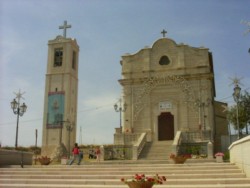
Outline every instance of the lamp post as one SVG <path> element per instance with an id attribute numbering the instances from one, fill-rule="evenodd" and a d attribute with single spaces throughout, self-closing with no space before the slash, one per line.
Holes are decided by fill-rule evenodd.
<path id="1" fill-rule="evenodd" d="M 241 89 L 238 84 L 239 83 L 235 83 L 235 85 L 233 95 L 234 100 L 236 103 L 236 119 L 237 123 L 238 135 L 237 139 L 240 139 L 240 134 L 239 119 L 239 105 L 238 107 L 240 95 Z"/>
<path id="2" fill-rule="evenodd" d="M 59 129 L 60 127 L 59 136 L 59 144 L 63 143 L 62 142 L 62 131 L 64 123 L 70 123 L 68 119 L 65 121 L 56 121 L 57 124 L 60 124 Z"/>
<path id="3" fill-rule="evenodd" d="M 73 124 L 72 124 L 68 121 L 67 120 L 66 129 L 68 132 L 68 148 L 69 152 L 68 153 L 68 157 L 70 157 L 70 133 L 72 132 L 73 128 Z"/>
<path id="4" fill-rule="evenodd" d="M 203 110 L 203 114 L 204 126 L 204 131 L 206 131 L 206 119 L 204 119 L 208 116 L 205 115 L 205 107 L 208 107 L 210 103 L 210 99 L 208 98 L 206 102 L 202 102 L 201 105 Z"/>
<path id="5" fill-rule="evenodd" d="M 57 123 L 60 123 L 60 131 L 59 140 L 59 144 L 62 144 L 62 133 L 63 125 L 65 124 L 66 129 L 68 132 L 68 157 L 70 157 L 70 134 L 73 129 L 73 125 L 69 120 L 68 118 L 66 121 L 57 121 Z"/>
<path id="6" fill-rule="evenodd" d="M 204 119 L 208 116 L 205 115 L 205 107 L 208 107 L 210 104 L 211 100 L 208 98 L 207 97 L 206 102 L 200 101 L 202 100 L 197 100 L 196 102 L 196 106 L 197 106 L 201 109 L 202 109 L 202 112 L 201 111 L 200 109 L 199 113 L 201 114 L 199 115 L 200 117 L 201 120 L 201 116 L 203 112 L 203 130 L 206 131 L 206 119 Z M 200 121 L 199 123 L 201 123 Z"/>
<path id="7" fill-rule="evenodd" d="M 127 108 L 127 104 L 125 103 L 122 105 L 121 97 L 116 104 L 114 106 L 115 111 L 120 113 L 120 130 L 122 128 L 121 121 L 121 112 L 125 112 Z"/>
<path id="8" fill-rule="evenodd" d="M 14 114 L 17 115 L 16 133 L 15 146 L 16 149 L 18 146 L 18 136 L 19 116 L 24 116 L 22 115 L 26 112 L 27 108 L 27 107 L 24 102 L 21 106 L 20 103 L 20 99 L 23 97 L 21 96 L 25 93 L 21 93 L 19 89 L 19 92 L 18 93 L 14 93 L 16 94 L 16 99 L 15 97 L 11 103 L 11 107 L 13 111 Z M 17 102 L 16 100 L 17 98 Z"/>
<path id="9" fill-rule="evenodd" d="M 207 131 L 206 122 L 207 115 L 205 113 L 205 107 L 209 107 L 209 106 L 211 102 L 211 100 L 212 99 L 208 98 L 204 101 L 200 99 L 198 99 L 195 103 L 195 104 L 199 109 L 199 126 L 201 139 L 203 140 L 207 139 L 211 139 L 211 135 L 209 135 L 209 131 Z M 202 127 L 202 123 L 203 125 L 203 129 Z M 202 121 L 203 118 L 203 123 L 201 121 Z"/>

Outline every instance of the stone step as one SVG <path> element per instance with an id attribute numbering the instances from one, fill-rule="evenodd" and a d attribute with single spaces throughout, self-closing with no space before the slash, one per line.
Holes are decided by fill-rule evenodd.
<path id="1" fill-rule="evenodd" d="M 49 187 L 56 188 L 128 188 L 128 186 L 123 184 L 124 185 L 74 185 L 56 184 L 58 185 L 50 184 L 46 184 L 42 185 L 38 184 L 28 184 L 30 185 L 24 184 L 12 184 L 14 185 L 8 184 L 2 184 L 3 187 L 14 188 L 20 187 L 23 188 L 30 188 L 30 187 L 34 188 L 38 187 L 43 188 L 51 188 Z M 240 184 L 226 185 L 222 184 L 216 185 L 211 184 L 207 185 L 171 185 L 163 184 L 161 185 L 154 185 L 153 188 L 249 188 L 250 186 L 250 184 Z"/>
<path id="2" fill-rule="evenodd" d="M 93 172 L 100 173 L 115 172 L 113 173 L 121 172 L 126 173 L 124 172 L 139 171 L 147 171 L 145 172 L 154 171 L 179 172 L 178 171 L 186 173 L 186 171 L 190 171 L 190 164 L 192 167 L 192 173 L 197 172 L 203 171 L 205 173 L 206 171 L 215 173 L 212 171 L 219 172 L 227 172 L 240 171 L 235 165 L 224 163 L 205 163 L 201 165 L 200 163 L 186 163 L 184 164 L 169 164 L 137 165 L 128 164 L 120 165 L 83 165 L 70 165 L 72 166 L 64 165 L 65 166 L 60 165 L 38 166 L 33 167 L 29 168 L 26 167 L 22 168 L 1 168 L 0 174 L 4 174 L 11 173 L 11 174 L 18 173 L 34 173 L 36 172 L 41 173 L 45 172 L 46 173 L 50 172 L 53 173 L 67 173 L 73 172 L 88 173 Z"/>
<path id="3" fill-rule="evenodd" d="M 36 184 L 1 184 L 1 186 L 11 188 L 39 188 L 37 187 L 42 188 L 128 188 L 128 186 L 123 184 L 124 185 L 74 185 L 56 184 L 58 185 L 50 184 L 42 184 L 44 185 Z M 163 184 L 161 185 L 154 185 L 153 188 L 249 188 L 250 186 L 250 184 L 239 184 L 227 185 L 221 184 L 215 185 L 211 184 L 201 185 L 171 185 Z"/>
<path id="4" fill-rule="evenodd" d="M 53 172 L 57 172 L 61 173 L 66 172 L 66 173 L 75 172 L 89 173 L 90 172 L 105 173 L 110 171 L 113 172 L 121 172 L 142 171 L 162 171 L 171 172 L 176 171 L 183 172 L 190 171 L 190 166 L 187 164 L 175 164 L 177 165 L 161 166 L 154 166 L 154 168 L 153 168 L 149 166 L 127 167 L 129 166 L 120 167 L 114 168 L 116 167 L 109 167 L 111 168 L 103 167 L 93 167 L 89 168 L 84 165 L 78 166 L 68 166 L 64 168 L 21 168 L 11 169 L 13 168 L 7 169 L 1 169 L 0 174 L 13 173 L 32 173 Z M 230 170 L 233 170 L 240 171 L 237 167 L 233 166 L 205 166 L 207 165 L 201 166 L 196 166 L 192 165 L 192 173 L 202 171 L 207 172 L 205 171 L 211 172 L 215 171 L 216 172 L 230 172 Z"/>
<path id="5" fill-rule="evenodd" d="M 44 184 L 45 182 L 48 184 L 57 184 L 78 185 L 85 185 L 83 184 L 90 185 L 120 185 L 122 182 L 118 179 L 67 179 L 47 179 L 45 180 L 40 178 L 38 179 L 16 179 L 10 178 L 12 179 L 1 179 L 1 184 L 9 184 L 7 183 L 16 184 Z M 183 185 L 210 184 L 225 184 L 223 185 L 232 184 L 250 184 L 250 178 L 214 178 L 210 179 L 206 178 L 206 179 L 199 178 L 198 182 L 197 179 L 168 179 L 166 183 L 166 184 L 171 185 Z"/>
<path id="6" fill-rule="evenodd" d="M 69 173 L 73 173 L 76 175 L 97 175 L 95 174 L 103 175 L 107 174 L 114 175 L 116 174 L 125 175 L 129 174 L 131 177 L 131 174 L 140 173 L 145 173 L 145 171 L 143 170 L 123 171 L 125 172 L 119 171 L 111 171 L 95 172 L 90 172 L 92 171 L 87 172 L 83 170 L 81 171 L 62 172 L 56 171 L 52 172 L 46 171 L 40 173 L 24 172 L 18 172 L 20 173 L 15 172 L 2 174 L 1 173 L 0 178 L 4 176 L 2 175 L 10 175 L 13 177 L 16 175 L 38 175 L 36 174 L 45 175 L 58 175 L 56 174 L 64 175 L 68 175 Z M 201 173 L 208 175 L 213 174 L 219 175 L 224 174 L 234 174 L 242 172 L 236 169 L 234 170 L 223 170 L 215 171 L 217 170 L 212 171 L 204 170 L 196 170 L 191 173 L 198 176 Z M 166 175 L 178 174 L 180 175 L 190 173 L 190 171 L 186 170 L 172 170 L 168 172 L 167 172 L 164 170 L 149 170 L 148 169 L 147 174 L 153 174 L 157 173 L 161 174 L 163 173 Z"/>
<path id="7" fill-rule="evenodd" d="M 54 172 L 54 171 L 59 172 L 68 172 L 72 171 L 76 172 L 78 171 L 82 172 L 83 171 L 88 173 L 92 171 L 99 173 L 101 172 L 110 171 L 116 171 L 120 172 L 131 171 L 140 169 L 140 171 L 156 171 L 160 170 L 171 171 L 169 170 L 174 171 L 178 170 L 183 171 L 187 170 L 188 171 L 190 170 L 190 166 L 192 166 L 192 172 L 196 171 L 197 170 L 201 170 L 205 172 L 207 170 L 221 171 L 230 170 L 238 170 L 239 172 L 239 168 L 232 164 L 226 163 L 187 163 L 183 164 L 152 164 L 154 165 L 146 164 L 136 164 L 138 165 L 129 164 L 117 165 L 119 164 L 107 165 L 103 165 L 99 164 L 95 165 L 70 165 L 72 166 L 64 165 L 59 165 L 39 166 L 41 165 L 33 166 L 29 166 L 31 167 L 26 166 L 23 168 L 17 167 L 19 168 L 1 168 L 0 174 L 6 173 L 8 172 L 12 173 L 17 172 L 15 173 L 23 172 L 28 173 L 29 171 L 33 173 L 35 172 L 39 172 L 40 173 L 45 171 Z"/>
<path id="8" fill-rule="evenodd" d="M 71 173 L 58 175 L 58 173 L 53 174 L 47 173 L 43 174 L 39 173 L 35 174 L 36 173 L 30 174 L 24 173 L 26 174 L 16 174 L 18 175 L 12 174 L 6 174 L 0 175 L 0 179 L 11 179 L 9 178 L 18 179 L 39 179 L 42 175 L 44 179 L 120 179 L 122 175 L 122 177 L 127 178 L 131 178 L 131 174 L 121 174 L 117 175 L 115 173 L 113 174 L 86 174 L 82 175 L 81 173 L 77 173 L 72 175 Z M 207 173 L 201 174 L 201 170 L 199 173 L 195 174 L 187 174 L 185 173 L 181 174 L 177 172 L 176 173 L 172 172 L 168 173 L 164 173 L 164 175 L 168 177 L 168 179 L 191 179 L 204 178 L 202 179 L 218 178 L 218 174 L 220 178 L 232 178 L 230 177 L 239 178 L 245 178 L 245 174 L 243 173 L 221 173 L 223 174 Z M 155 173 L 150 174 L 148 172 L 147 175 L 154 175 Z"/>
<path id="9" fill-rule="evenodd" d="M 158 141 L 156 142 L 150 142 L 146 143 L 139 157 L 139 159 L 160 159 L 158 160 L 164 159 L 168 159 L 170 155 L 172 152 L 172 145 L 173 141 Z"/>
<path id="10" fill-rule="evenodd" d="M 168 181 L 161 185 L 154 185 L 154 188 L 206 188 L 226 188 L 224 187 L 233 188 L 243 188 L 247 187 L 250 188 L 250 178 L 246 178 L 245 174 L 241 172 L 239 168 L 232 164 L 226 163 L 220 163 L 208 162 L 196 163 L 194 162 L 182 164 L 168 164 L 164 163 L 150 164 L 144 164 L 128 163 L 128 161 L 113 163 L 104 161 L 100 163 L 90 163 L 82 165 L 55 165 L 43 166 L 39 165 L 33 166 L 26 166 L 23 168 L 18 167 L 6 168 L 0 168 L 0 187 L 32 187 L 36 188 L 41 187 L 70 187 L 74 188 L 78 187 L 89 188 L 103 188 L 107 187 L 112 188 L 122 188 L 129 187 L 120 181 L 121 178 L 129 178 L 136 173 L 145 173 L 148 177 L 157 174 L 166 176 Z"/>

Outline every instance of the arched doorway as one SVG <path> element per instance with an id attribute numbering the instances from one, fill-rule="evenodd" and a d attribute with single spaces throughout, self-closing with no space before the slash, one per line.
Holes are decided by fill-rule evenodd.
<path id="1" fill-rule="evenodd" d="M 163 112 L 165 113 L 161 113 L 158 117 L 158 139 L 159 141 L 168 140 L 173 140 L 174 138 L 174 116 L 169 112 Z"/>

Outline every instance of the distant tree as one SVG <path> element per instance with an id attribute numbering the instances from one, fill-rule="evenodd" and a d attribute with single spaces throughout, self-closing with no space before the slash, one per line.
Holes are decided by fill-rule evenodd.
<path id="1" fill-rule="evenodd" d="M 242 94 L 242 104 L 244 108 L 246 119 L 247 123 L 246 121 L 246 132 L 248 135 L 248 126 L 250 123 L 250 95 L 246 90 L 243 96 Z"/>
<path id="2" fill-rule="evenodd" d="M 245 109 L 247 118 L 248 118 L 248 123 L 250 123 L 250 94 L 247 92 L 245 92 L 245 94 L 241 96 L 243 105 Z"/>
<path id="3" fill-rule="evenodd" d="M 248 135 L 248 125 L 250 122 L 250 97 L 249 93 L 245 91 L 245 93 L 240 96 L 238 104 L 238 111 L 239 129 L 241 135 L 242 133 L 242 129 L 246 128 L 246 132 Z M 228 121 L 233 125 L 235 130 L 237 130 L 237 106 L 236 104 L 230 108 L 227 114 Z"/>

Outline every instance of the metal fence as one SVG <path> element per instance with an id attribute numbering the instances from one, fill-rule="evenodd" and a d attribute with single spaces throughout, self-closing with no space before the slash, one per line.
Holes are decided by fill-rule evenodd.
<path id="1" fill-rule="evenodd" d="M 202 142 L 198 143 L 182 143 L 182 144 L 178 146 L 177 150 L 179 155 L 191 154 L 194 155 L 207 155 L 207 142 Z"/>
<path id="2" fill-rule="evenodd" d="M 104 146 L 104 160 L 131 160 L 132 158 L 132 145 L 112 145 L 108 146 Z"/>

